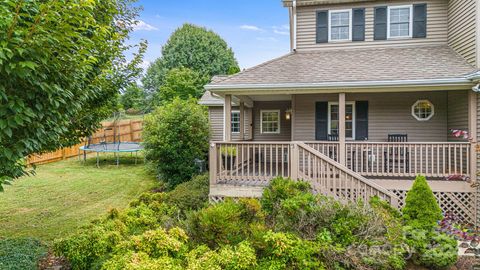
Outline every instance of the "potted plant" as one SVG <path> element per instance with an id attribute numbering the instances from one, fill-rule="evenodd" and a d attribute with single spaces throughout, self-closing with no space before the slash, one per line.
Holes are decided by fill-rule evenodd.
<path id="1" fill-rule="evenodd" d="M 222 154 L 223 164 L 225 165 L 225 169 L 228 170 L 230 170 L 235 167 L 236 163 L 236 158 L 237 154 L 236 149 L 235 147 L 230 146 L 222 149 Z"/>

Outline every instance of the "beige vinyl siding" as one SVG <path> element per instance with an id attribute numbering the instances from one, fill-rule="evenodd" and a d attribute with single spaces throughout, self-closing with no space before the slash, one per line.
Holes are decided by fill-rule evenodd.
<path id="1" fill-rule="evenodd" d="M 466 59 L 469 64 L 476 65 L 476 0 L 450 0 L 448 4 L 448 44 L 459 54 Z"/>
<path id="2" fill-rule="evenodd" d="M 368 47 L 383 47 L 389 45 L 412 45 L 435 44 L 447 44 L 447 13 L 448 7 L 447 0 L 404 1 L 397 1 L 372 1 L 361 3 L 342 4 L 314 6 L 303 6 L 297 8 L 297 50 L 320 49 L 335 49 L 359 47 L 363 48 Z M 380 6 L 414 4 L 417 3 L 427 3 L 427 38 L 409 38 L 405 39 L 374 41 L 374 34 L 374 6 Z M 352 9 L 352 8 L 365 8 L 365 41 L 350 42 L 335 42 L 316 44 L 316 10 Z"/>
<path id="3" fill-rule="evenodd" d="M 223 134 L 224 122 L 223 107 L 213 106 L 209 108 L 209 115 L 211 131 L 211 136 L 210 141 L 223 141 Z M 245 118 L 244 122 L 245 130 L 245 138 L 248 138 L 250 127 L 250 123 L 249 121 L 252 109 L 248 108 L 245 108 Z M 239 133 L 232 133 L 232 140 L 240 140 Z M 232 111 L 239 110 L 239 107 L 232 107 Z"/>
<path id="4" fill-rule="evenodd" d="M 448 141 L 466 141 L 461 138 L 456 138 L 451 134 L 450 130 L 454 129 L 467 130 L 468 128 L 468 91 L 462 91 L 458 92 L 449 92 L 448 95 Z"/>
<path id="5" fill-rule="evenodd" d="M 447 141 L 447 92 L 412 92 L 410 93 L 383 93 L 361 94 L 347 94 L 346 101 L 369 101 L 369 110 L 368 114 L 369 120 L 369 141 L 386 141 L 389 134 L 399 133 L 408 135 L 409 142 L 440 142 Z M 338 94 L 295 95 L 295 122 L 293 140 L 306 141 L 310 141 L 315 140 L 315 102 L 320 101 L 338 101 Z M 411 114 L 411 107 L 416 101 L 422 99 L 428 99 L 435 105 L 435 115 L 428 121 L 418 121 Z"/>
<path id="6" fill-rule="evenodd" d="M 264 102 L 256 101 L 254 104 L 253 109 L 254 115 L 253 119 L 254 125 L 253 139 L 256 141 L 291 141 L 291 120 L 286 120 L 285 114 L 287 109 L 291 108 L 291 101 L 268 101 Z M 260 128 L 260 110 L 280 110 L 280 134 L 262 134 Z"/>

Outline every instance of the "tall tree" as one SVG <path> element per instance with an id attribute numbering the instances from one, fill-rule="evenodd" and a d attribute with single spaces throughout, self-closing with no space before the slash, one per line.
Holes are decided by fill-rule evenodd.
<path id="1" fill-rule="evenodd" d="M 130 63 L 126 62 L 123 52 L 132 47 L 123 45 L 135 21 L 138 9 L 134 8 L 130 0 L 93 0 L 89 1 L 77 0 L 39 1 L 1 0 L 0 5 L 0 83 L 0 191 L 5 183 L 26 173 L 22 160 L 27 155 L 56 149 L 77 143 L 83 137 L 92 133 L 98 127 L 99 121 L 109 114 L 109 110 L 117 101 L 118 91 L 135 80 L 139 72 L 138 65 L 147 44 L 141 44 L 139 52 Z"/>
<path id="2" fill-rule="evenodd" d="M 214 32 L 191 24 L 185 24 L 174 32 L 162 49 L 162 57 L 157 59 L 148 69 L 142 82 L 147 91 L 152 94 L 159 90 L 161 86 L 165 83 L 166 76 L 169 70 L 182 67 L 197 71 L 204 79 L 206 83 L 212 76 L 217 75 L 230 74 L 238 72 L 239 68 L 232 50 L 222 38 Z"/>
<path id="3" fill-rule="evenodd" d="M 191 98 L 200 98 L 203 93 L 203 87 L 206 83 L 205 78 L 201 76 L 198 72 L 187 68 L 174 68 L 168 71 L 165 77 L 164 83 L 160 87 L 154 98 L 153 105 L 160 105 L 172 101 L 176 96 L 184 100 Z"/>

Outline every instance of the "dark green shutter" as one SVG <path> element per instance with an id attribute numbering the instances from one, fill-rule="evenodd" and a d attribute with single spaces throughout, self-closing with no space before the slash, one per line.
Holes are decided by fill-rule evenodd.
<path id="1" fill-rule="evenodd" d="M 317 11 L 316 18 L 316 42 L 319 43 L 328 43 L 328 11 Z"/>
<path id="2" fill-rule="evenodd" d="M 356 8 L 354 9 L 353 10 L 353 15 L 352 22 L 353 20 L 352 39 L 354 41 L 364 41 L 365 39 L 365 9 L 363 8 Z"/>
<path id="3" fill-rule="evenodd" d="M 315 121 L 315 139 L 318 140 L 327 140 L 328 128 L 328 102 L 316 102 Z"/>
<path id="4" fill-rule="evenodd" d="M 387 8 L 386 6 L 384 7 L 375 7 L 374 12 L 374 40 L 386 40 L 387 38 Z"/>
<path id="5" fill-rule="evenodd" d="M 425 38 L 427 35 L 427 4 L 414 4 L 413 7 L 413 30 L 412 37 L 415 38 Z"/>
<path id="6" fill-rule="evenodd" d="M 368 101 L 356 101 L 355 108 L 356 113 L 355 128 L 355 139 L 358 140 L 364 140 L 368 139 Z"/>

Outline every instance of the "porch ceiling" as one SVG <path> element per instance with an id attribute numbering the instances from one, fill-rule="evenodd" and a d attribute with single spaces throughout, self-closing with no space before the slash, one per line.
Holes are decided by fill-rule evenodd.
<path id="1" fill-rule="evenodd" d="M 270 61 L 228 77 L 218 77 L 205 87 L 206 89 L 218 93 L 239 90 L 253 90 L 272 91 L 281 89 L 293 93 L 303 89 L 341 89 L 391 87 L 402 87 L 415 85 L 432 87 L 439 86 L 445 87 L 462 85 L 465 89 L 473 83 L 466 77 L 477 70 L 469 64 L 446 45 L 436 45 L 434 46 L 396 47 L 368 49 L 309 51 L 298 51 Z"/>

